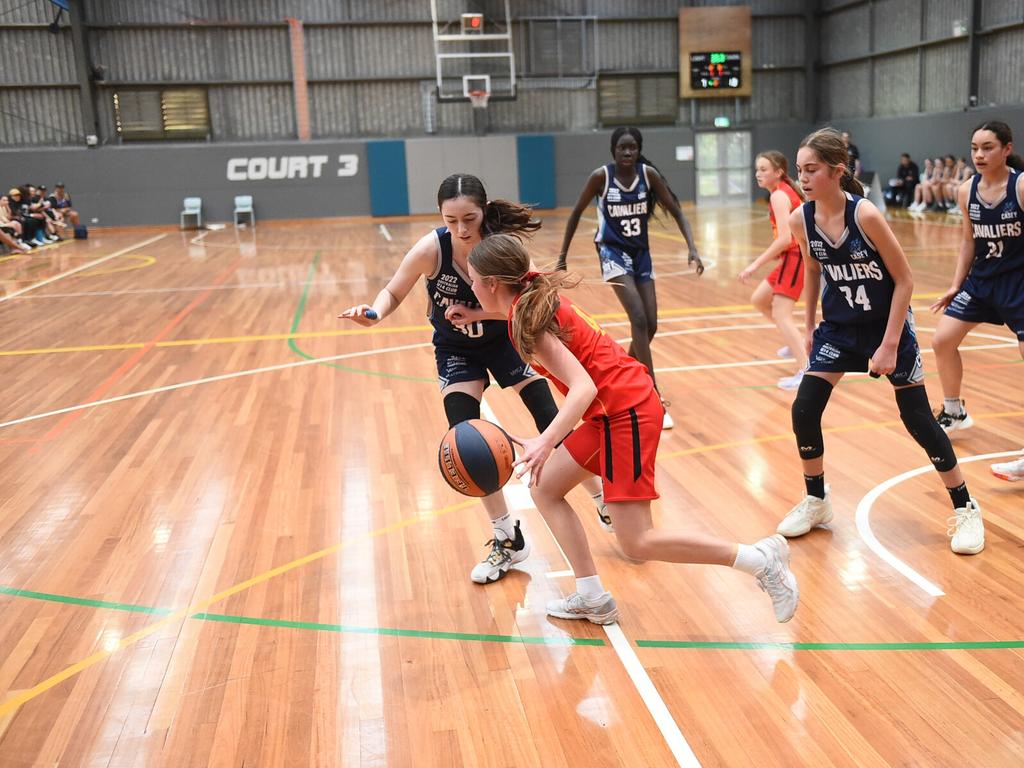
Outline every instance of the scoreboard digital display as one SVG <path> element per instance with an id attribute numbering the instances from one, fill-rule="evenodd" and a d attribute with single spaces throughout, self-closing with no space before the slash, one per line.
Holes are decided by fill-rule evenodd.
<path id="1" fill-rule="evenodd" d="M 730 90 L 739 89 L 741 85 L 742 55 L 738 50 L 729 52 L 690 52 L 690 86 L 695 91 L 720 90 Z"/>

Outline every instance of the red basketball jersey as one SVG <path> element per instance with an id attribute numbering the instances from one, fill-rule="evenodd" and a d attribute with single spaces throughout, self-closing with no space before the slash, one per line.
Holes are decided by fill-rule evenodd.
<path id="1" fill-rule="evenodd" d="M 610 338 L 597 322 L 564 296 L 559 296 L 560 305 L 555 314 L 556 323 L 567 333 L 563 342 L 573 356 L 578 359 L 592 379 L 598 390 L 594 400 L 582 417 L 588 419 L 625 412 L 646 399 L 653 389 L 653 382 L 645 366 L 625 352 L 620 345 Z M 564 396 L 569 388 L 534 361 L 532 366 L 542 375 L 549 379 Z M 510 337 L 515 307 L 514 301 L 509 318 Z"/>
<path id="2" fill-rule="evenodd" d="M 787 183 L 783 181 L 776 187 L 785 192 L 790 202 L 790 211 L 794 210 L 803 204 L 803 201 L 795 190 Z M 778 228 L 774 210 L 769 204 L 769 216 L 773 235 L 773 239 L 778 237 Z M 791 240 L 787 250 L 794 250 L 799 252 L 799 247 L 795 239 L 791 233 Z"/>

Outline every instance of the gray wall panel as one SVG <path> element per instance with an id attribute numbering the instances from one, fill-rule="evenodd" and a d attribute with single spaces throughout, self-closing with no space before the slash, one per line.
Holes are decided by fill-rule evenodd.
<path id="1" fill-rule="evenodd" d="M 964 107 L 967 103 L 969 56 L 969 50 L 966 38 L 946 44 L 925 49 L 923 53 L 923 68 L 922 72 L 924 97 L 922 107 L 923 112 L 936 112 Z"/>
<path id="2" fill-rule="evenodd" d="M 874 115 L 892 115 L 913 113 L 919 111 L 919 56 L 916 50 L 907 53 L 890 55 L 876 60 L 874 64 Z"/>
<path id="3" fill-rule="evenodd" d="M 478 176 L 482 181 L 491 199 L 498 198 L 513 200 L 518 199 L 518 175 L 516 141 L 512 136 L 496 137 L 417 139 L 406 141 L 406 162 L 410 199 L 410 213 L 437 213 L 436 193 L 442 179 L 453 173 L 468 173 Z"/>
<path id="4" fill-rule="evenodd" d="M 873 12 L 874 51 L 882 51 L 906 45 L 921 39 L 921 0 L 875 0 Z"/>
<path id="5" fill-rule="evenodd" d="M 869 93 L 870 63 L 866 62 L 860 62 L 841 66 L 833 67 L 822 72 L 819 81 L 822 91 L 820 100 L 822 113 L 821 117 L 827 120 L 862 115 L 870 108 Z"/>
<path id="6" fill-rule="evenodd" d="M 599 71 L 621 71 L 678 69 L 678 27 L 670 22 L 640 21 L 626 23 L 598 22 L 599 50 Z"/>
<path id="7" fill-rule="evenodd" d="M 0 70 L 0 84 L 28 84 L 42 82 L 76 83 L 75 65 L 70 31 L 65 29 L 57 36 L 44 29 L 0 29 L 0 50 L 2 54 L 2 66 Z"/>
<path id="8" fill-rule="evenodd" d="M 365 144 L 354 142 L 296 142 L 281 144 L 126 146 L 113 148 L 19 151 L 0 151 L 0 163 L 12 179 L 64 180 L 86 224 L 94 217 L 104 226 L 177 223 L 184 196 L 202 196 L 205 221 L 231 221 L 234 195 L 252 194 L 258 218 L 298 218 L 369 214 L 369 187 L 366 166 Z M 227 181 L 227 169 L 229 158 L 280 158 L 291 156 L 326 156 L 319 178 L 246 181 Z M 359 171 L 354 177 L 337 177 L 339 154 L 357 154 Z"/>
<path id="9" fill-rule="evenodd" d="M 752 38 L 753 61 L 755 65 L 794 66 L 803 65 L 805 57 L 805 25 L 803 19 L 784 18 L 776 19 L 753 19 Z"/>
<path id="10" fill-rule="evenodd" d="M 997 25 L 1021 21 L 1024 17 L 1024 0 L 981 0 L 981 18 L 983 27 L 991 27 Z"/>
<path id="11" fill-rule="evenodd" d="M 252 140 L 293 138 L 296 134 L 296 127 L 293 95 L 290 86 L 227 86 L 209 88 L 210 113 L 213 133 L 221 140 Z"/>
<path id="12" fill-rule="evenodd" d="M 865 4 L 840 10 L 820 18 L 820 40 L 821 60 L 826 63 L 869 53 L 869 7 Z"/>
<path id="13" fill-rule="evenodd" d="M 311 28 L 306 30 L 307 71 L 310 78 L 392 77 L 397 76 L 432 78 L 435 74 L 433 40 L 430 28 L 425 26 L 398 25 L 393 27 Z"/>
<path id="14" fill-rule="evenodd" d="M 753 75 L 753 93 L 749 105 L 749 119 L 753 121 L 781 121 L 805 119 L 804 111 L 805 97 L 805 82 L 803 72 L 783 72 L 759 71 Z"/>
<path id="15" fill-rule="evenodd" d="M 80 102 L 77 89 L 56 88 L 17 90 L 0 88 L 0 133 L 6 146 L 61 146 L 82 144 L 85 132 L 80 107 Z"/>
<path id="16" fill-rule="evenodd" d="M 924 0 L 925 22 L 924 29 L 925 39 L 932 40 L 947 37 L 954 33 L 954 23 L 959 22 L 965 26 L 969 25 L 971 0 Z"/>
<path id="17" fill-rule="evenodd" d="M 1024 104 L 1024 27 L 984 37 L 980 50 L 979 73 L 979 104 Z"/>
<path id="18" fill-rule="evenodd" d="M 596 90 L 592 89 L 574 90 L 532 90 L 520 91 L 516 102 L 492 102 L 487 113 L 491 131 L 504 132 L 582 131 L 591 128 L 596 110 Z"/>

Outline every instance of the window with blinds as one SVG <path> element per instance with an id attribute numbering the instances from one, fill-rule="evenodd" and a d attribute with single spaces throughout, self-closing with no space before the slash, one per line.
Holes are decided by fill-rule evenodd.
<path id="1" fill-rule="evenodd" d="M 599 119 L 602 125 L 641 124 L 670 124 L 676 121 L 678 112 L 677 77 L 673 75 L 646 75 L 602 76 L 598 80 Z"/>
<path id="2" fill-rule="evenodd" d="M 201 88 L 169 88 L 160 90 L 135 90 L 119 91 L 113 95 L 114 113 L 117 133 L 124 140 L 173 140 L 206 139 L 210 132 L 208 103 L 206 90 Z"/>

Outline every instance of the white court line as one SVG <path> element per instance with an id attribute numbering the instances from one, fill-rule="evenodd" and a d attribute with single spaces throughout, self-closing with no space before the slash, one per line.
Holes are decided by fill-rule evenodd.
<path id="1" fill-rule="evenodd" d="M 392 242 L 393 238 L 386 225 L 380 223 L 379 227 L 379 231 L 382 237 L 388 242 Z"/>
<path id="2" fill-rule="evenodd" d="M 877 556 L 932 597 L 940 597 L 944 595 L 944 591 L 894 555 L 877 540 L 870 526 L 870 511 L 877 498 L 894 486 L 916 476 L 934 471 L 934 467 L 930 464 L 907 471 L 887 480 L 874 488 L 860 500 L 856 510 L 856 522 L 858 531 L 862 539 Z M 958 464 L 1019 455 L 1020 450 L 991 453 L 966 457 L 958 457 Z"/>
<path id="3" fill-rule="evenodd" d="M 191 239 L 190 242 L 192 244 L 202 244 L 202 240 L 209 234 L 211 230 L 203 230 L 201 233 Z"/>
<path id="4" fill-rule="evenodd" d="M 329 357 L 304 360 L 247 370 L 187 381 L 87 403 L 81 404 L 0 423 L 0 429 L 70 412 L 123 401 L 154 394 L 176 390 L 182 388 L 292 368 L 388 352 L 393 352 L 432 346 L 430 341 L 387 348 L 342 354 Z"/>
<path id="5" fill-rule="evenodd" d="M 97 259 L 80 266 L 38 282 L 12 293 L 0 296 L 0 302 L 6 301 L 69 276 L 105 262 L 111 259 L 150 244 L 165 237 L 166 233 L 160 234 L 111 254 Z"/>
<path id="6" fill-rule="evenodd" d="M 685 768 L 700 768 L 701 764 L 690 747 L 659 693 L 618 624 L 601 625 L 619 658 L 679 765 Z M 481 414 L 488 420 L 501 426 L 493 410 L 486 401 L 481 400 Z M 539 515 L 566 564 L 568 559 L 543 517 Z M 574 572 L 570 570 L 556 573 L 570 575 Z"/>

